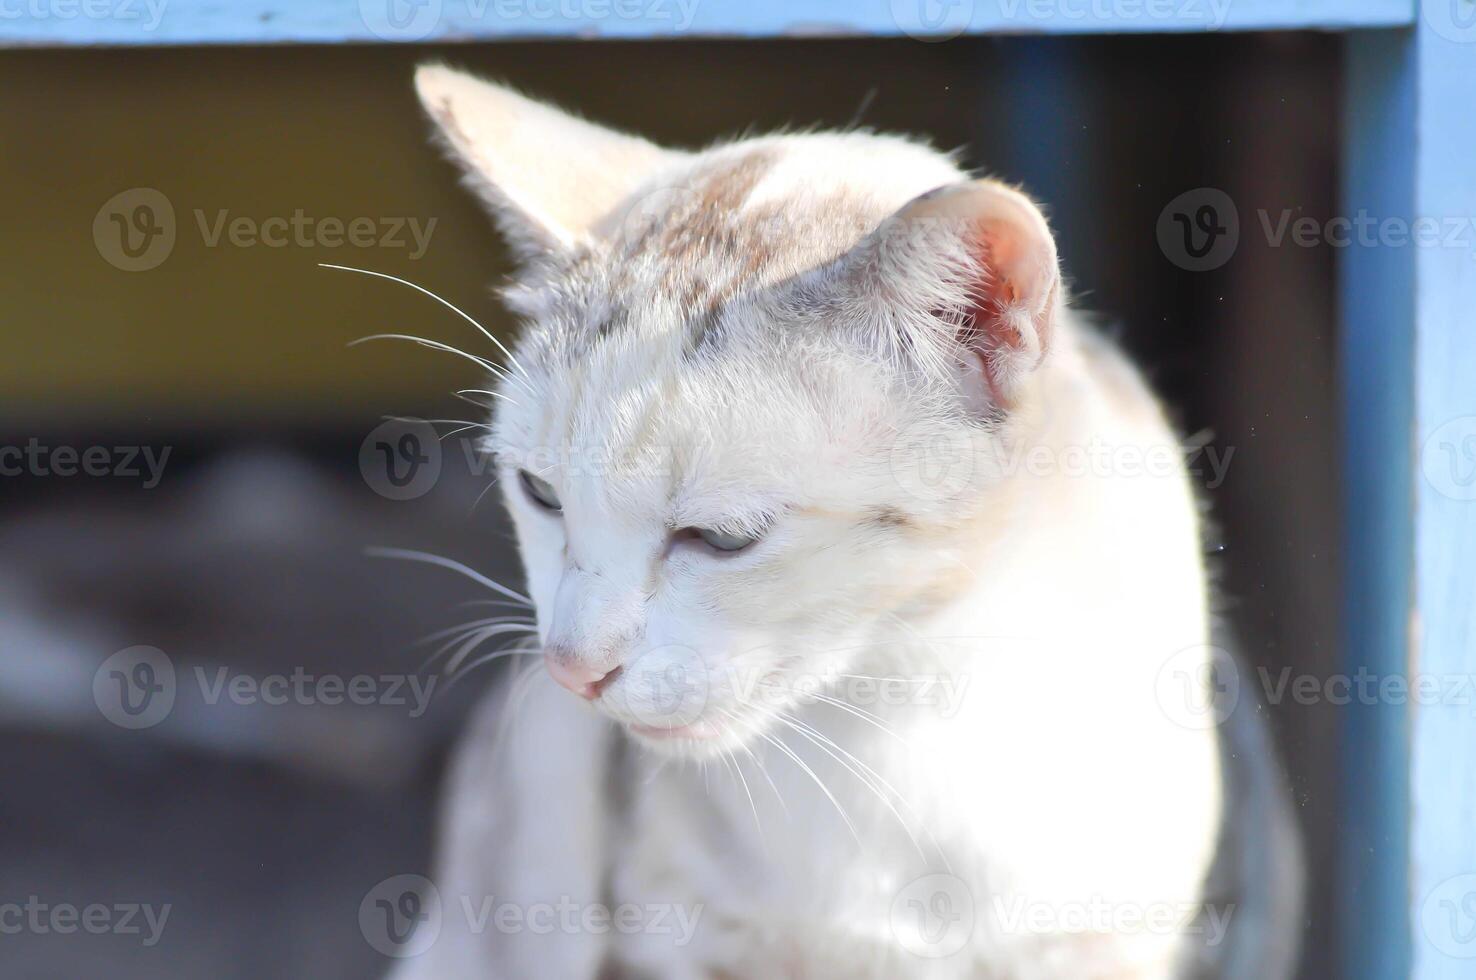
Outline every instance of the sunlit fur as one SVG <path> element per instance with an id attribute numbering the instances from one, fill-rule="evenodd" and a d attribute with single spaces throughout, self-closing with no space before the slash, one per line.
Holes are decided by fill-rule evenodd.
<path id="1" fill-rule="evenodd" d="M 737 141 L 700 153 L 664 151 L 443 68 L 424 68 L 416 81 L 429 113 L 524 260 L 507 300 L 527 323 L 494 389 L 501 395 L 487 442 L 516 531 L 544 649 L 615 673 L 590 705 L 531 669 L 513 701 L 495 696 L 467 740 L 453 776 L 436 880 L 447 911 L 438 942 L 404 969 L 406 977 L 592 977 L 607 963 L 657 977 L 849 977 L 1170 978 L 1184 950 L 1179 928 L 1093 932 L 1026 928 L 1009 910 L 1064 911 L 1097 900 L 1128 908 L 1196 909 L 1219 830 L 1221 793 L 1215 729 L 1180 725 L 1160 701 L 1166 663 L 1197 677 L 1207 664 L 1208 618 L 1197 515 L 1170 429 L 1134 370 L 1068 310 L 1045 220 L 1021 194 L 962 173 L 951 159 L 915 142 L 865 133 L 803 134 Z M 509 901 L 668 902 L 702 910 L 701 929 L 682 947 L 666 935 L 476 931 L 454 910 L 465 895 Z M 968 942 L 947 958 L 920 957 L 900 933 L 897 908 L 904 886 L 928 872 L 956 875 L 976 903 Z M 1079 467 L 1071 462 L 1089 447 L 1167 454 L 1167 469 Z M 856 693 L 869 678 L 898 678 L 949 697 L 870 701 Z M 990 289 L 1006 293 L 996 337 L 968 336 L 968 313 Z M 687 530 L 720 527 L 758 538 L 738 554 L 715 554 Z M 521 489 L 520 468 L 556 487 L 563 512 L 544 510 Z M 981 264 L 976 225 L 998 236 Z"/>

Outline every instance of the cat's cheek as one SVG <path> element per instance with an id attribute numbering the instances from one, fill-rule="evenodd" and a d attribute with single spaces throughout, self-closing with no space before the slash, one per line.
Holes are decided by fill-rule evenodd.
<path id="1" fill-rule="evenodd" d="M 564 538 L 561 525 L 542 513 L 535 513 L 526 503 L 509 501 L 509 510 L 512 516 L 528 595 L 533 601 L 541 627 L 547 627 L 546 616 L 552 605 L 562 573 L 564 558 Z"/>

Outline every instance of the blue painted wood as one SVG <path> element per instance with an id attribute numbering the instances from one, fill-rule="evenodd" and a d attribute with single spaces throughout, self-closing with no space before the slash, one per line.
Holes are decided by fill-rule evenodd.
<path id="1" fill-rule="evenodd" d="M 1371 980 L 1408 976 L 1418 980 L 1452 980 L 1476 976 L 1476 625 L 1476 187 L 1476 131 L 1469 97 L 1476 88 L 1476 5 L 1470 0 L 1428 0 L 1414 29 L 1349 38 L 1344 210 L 1347 218 L 1371 217 L 1366 244 L 1354 244 L 1343 257 L 1347 628 L 1348 666 L 1403 684 L 1349 711 L 1346 744 L 1342 911 L 1346 976 Z"/>
<path id="2" fill-rule="evenodd" d="M 894 35 L 941 39 L 965 33 L 1124 33 L 1280 29 L 1341 29 L 1406 25 L 1414 21 L 1414 0 L 285 0 L 283 0 L 0 0 L 0 45 L 162 45 L 449 41 L 526 37 L 623 38 L 709 36 Z"/>
<path id="3" fill-rule="evenodd" d="M 1413 708 L 1411 794 L 1411 889 L 1415 980 L 1467 980 L 1476 975 L 1476 695 L 1466 686 L 1476 674 L 1476 109 L 1476 4 L 1469 0 L 1427 0 L 1413 37 L 1415 101 L 1412 142 L 1414 213 L 1430 221 L 1430 241 L 1414 249 L 1415 459 L 1414 545 L 1415 663 L 1418 673 L 1441 685 L 1435 700 Z"/>
<path id="4" fill-rule="evenodd" d="M 1414 392 L 1414 252 L 1355 242 L 1340 255 L 1341 373 L 1343 407 L 1344 669 L 1348 675 L 1402 676 L 1407 668 L 1411 606 L 1412 510 L 1411 436 Z M 1352 980 L 1387 980 L 1409 976 L 1410 932 L 1407 918 L 1409 761 L 1408 712 L 1400 705 L 1353 703 L 1343 713 L 1338 881 L 1341 975 Z M 1409 216 L 1414 209 L 1413 125 L 1415 71 L 1412 44 L 1407 32 L 1352 35 L 1346 43 L 1342 215 Z"/>

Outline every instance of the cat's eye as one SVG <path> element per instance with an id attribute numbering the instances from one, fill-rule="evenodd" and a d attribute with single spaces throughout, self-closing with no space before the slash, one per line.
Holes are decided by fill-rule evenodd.
<path id="1" fill-rule="evenodd" d="M 717 551 L 727 553 L 735 553 L 743 550 L 754 544 L 758 539 L 754 536 L 708 528 L 694 528 L 694 532 L 706 545 Z"/>
<path id="2" fill-rule="evenodd" d="M 562 509 L 562 504 L 553 486 L 547 481 L 524 470 L 519 470 L 519 478 L 524 490 L 535 503 L 547 510 L 559 513 Z"/>

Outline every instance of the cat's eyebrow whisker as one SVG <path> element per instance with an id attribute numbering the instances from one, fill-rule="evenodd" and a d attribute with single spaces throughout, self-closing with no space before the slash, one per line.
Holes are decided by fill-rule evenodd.
<path id="1" fill-rule="evenodd" d="M 525 382 L 509 373 L 496 363 L 442 342 L 407 334 L 393 333 L 386 333 L 366 336 L 350 342 L 347 346 L 352 347 L 378 340 L 399 340 L 411 342 L 427 348 L 456 355 L 471 361 L 500 378 L 519 385 L 531 394 L 532 390 Z"/>
<path id="2" fill-rule="evenodd" d="M 401 416 L 384 416 L 385 420 L 412 424 L 425 423 L 433 426 L 439 424 L 456 425 L 460 427 L 437 434 L 437 440 L 443 442 L 448 438 L 471 429 L 481 428 L 493 431 L 493 426 L 488 423 L 457 419 L 423 419 Z"/>
<path id="3" fill-rule="evenodd" d="M 485 409 L 490 407 L 476 402 L 463 396 L 473 394 L 481 394 L 505 401 L 520 407 L 520 403 L 508 396 L 499 392 L 486 389 L 460 389 L 455 394 L 472 404 Z"/>
<path id="4" fill-rule="evenodd" d="M 344 271 L 349 271 L 395 282 L 410 287 L 442 304 L 456 313 L 472 325 L 497 347 L 514 367 L 531 381 L 531 376 L 510 351 L 484 326 L 451 302 L 428 289 L 412 282 L 389 274 L 347 266 L 327 263 L 319 263 L 320 267 Z"/>
<path id="5" fill-rule="evenodd" d="M 533 603 L 530 598 L 495 581 L 461 563 L 451 559 L 425 552 L 405 549 L 382 547 L 370 547 L 365 550 L 365 554 L 370 557 L 414 561 L 430 564 L 456 572 L 507 598 L 519 601 L 529 608 L 533 608 Z"/>

